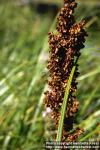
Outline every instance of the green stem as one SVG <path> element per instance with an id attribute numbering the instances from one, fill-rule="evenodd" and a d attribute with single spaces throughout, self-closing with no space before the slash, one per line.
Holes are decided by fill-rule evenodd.
<path id="1" fill-rule="evenodd" d="M 73 66 L 69 79 L 67 85 L 65 92 L 63 103 L 61 109 L 61 113 L 58 126 L 57 136 L 56 141 L 61 141 L 62 136 L 62 132 L 64 120 L 65 113 L 68 99 L 70 87 L 71 87 L 71 84 L 75 70 L 76 66 Z M 55 148 L 55 150 L 56 150 L 56 149 Z"/>

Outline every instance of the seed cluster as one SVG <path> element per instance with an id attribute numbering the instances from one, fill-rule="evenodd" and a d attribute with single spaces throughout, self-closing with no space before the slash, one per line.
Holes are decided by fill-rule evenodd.
<path id="1" fill-rule="evenodd" d="M 73 15 L 75 7 L 77 6 L 77 3 L 73 0 L 64 0 L 64 5 L 62 9 L 61 7 L 61 10 L 57 19 L 57 29 L 56 27 L 57 32 L 56 34 L 50 33 L 49 34 L 50 55 L 48 63 L 49 76 L 48 85 L 49 86 L 48 90 L 45 94 L 45 101 L 46 107 L 50 107 L 52 111 L 52 118 L 54 118 L 56 128 L 57 128 L 60 114 L 60 110 L 62 105 L 63 100 L 66 86 L 68 82 L 69 77 L 74 64 L 75 64 L 75 59 L 78 59 L 81 53 L 80 54 L 80 49 L 84 48 L 85 36 L 87 36 L 86 31 L 85 33 L 84 26 L 85 22 L 81 21 L 80 23 L 76 23 Z M 66 139 L 69 136 L 66 136 L 68 132 L 69 131 L 73 128 L 74 116 L 78 109 L 79 103 L 76 97 L 77 83 L 76 79 L 79 74 L 78 68 L 78 64 L 76 64 L 76 68 L 73 79 L 71 85 L 70 91 L 67 104 L 63 130 L 64 130 L 63 135 L 62 137 Z"/>

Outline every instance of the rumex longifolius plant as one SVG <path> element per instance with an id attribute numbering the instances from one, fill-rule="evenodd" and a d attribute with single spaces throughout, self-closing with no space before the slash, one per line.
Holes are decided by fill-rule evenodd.
<path id="1" fill-rule="evenodd" d="M 56 129 L 58 128 L 58 124 L 61 114 L 61 109 L 64 98 L 65 92 L 71 72 L 73 68 L 73 66 L 75 66 L 75 70 L 72 78 L 68 95 L 66 106 L 66 110 L 64 116 L 63 128 L 62 135 L 62 140 L 66 140 L 67 139 L 72 140 L 77 138 L 81 130 L 82 129 L 77 129 L 73 136 L 69 134 L 69 131 L 73 129 L 74 117 L 78 109 L 79 103 L 76 96 L 77 86 L 77 82 L 76 80 L 79 74 L 78 67 L 78 60 L 80 56 L 81 52 L 80 50 L 85 47 L 84 46 L 85 38 L 87 35 L 86 31 L 84 29 L 85 22 L 83 19 L 80 23 L 76 23 L 75 18 L 73 15 L 74 11 L 74 10 L 77 6 L 77 3 L 73 0 L 64 0 L 64 6 L 62 7 L 57 19 L 57 22 L 56 33 L 49 33 L 49 46 L 50 46 L 48 66 L 49 74 L 48 85 L 48 89 L 46 93 L 45 91 L 45 103 L 47 108 L 48 106 L 51 110 L 51 115 L 54 120 Z"/>

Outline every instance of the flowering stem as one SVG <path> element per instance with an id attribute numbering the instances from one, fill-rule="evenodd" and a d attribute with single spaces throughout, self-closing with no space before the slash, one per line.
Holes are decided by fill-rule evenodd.
<path id="1" fill-rule="evenodd" d="M 67 104 L 69 93 L 69 89 L 70 91 L 71 84 L 74 74 L 76 67 L 76 65 L 74 65 L 71 72 L 68 82 L 65 92 L 63 103 L 61 109 L 61 113 L 58 126 L 57 136 L 56 141 L 61 141 L 63 126 L 65 113 L 66 111 Z M 76 61 L 77 61 L 77 60 L 76 59 Z M 76 64 L 76 63 L 75 62 L 75 64 Z M 55 148 L 55 150 L 56 150 L 56 149 Z"/>
<path id="2" fill-rule="evenodd" d="M 77 61 L 80 55 L 81 55 L 81 51 L 80 50 L 85 47 L 84 46 L 85 38 L 87 35 L 86 31 L 84 30 L 85 22 L 86 21 L 82 21 L 78 23 L 76 23 L 73 13 L 74 13 L 74 10 L 77 6 L 76 0 L 64 0 L 64 6 L 62 7 L 60 12 L 57 18 L 57 22 L 56 33 L 49 33 L 49 42 L 50 50 L 49 52 L 50 54 L 47 67 L 49 70 L 48 89 L 45 93 L 45 96 L 46 95 L 44 99 L 45 101 L 46 107 L 50 107 L 51 111 L 52 109 L 52 114 L 51 114 L 55 124 L 55 128 L 58 128 L 57 136 L 56 141 L 60 142 L 58 141 L 69 139 L 72 141 L 78 137 L 81 133 L 82 132 L 78 128 L 73 135 L 68 135 L 68 132 L 73 129 L 74 117 L 74 116 L 78 110 L 79 103 L 76 96 L 77 86 L 76 78 L 77 78 L 79 74 Z M 65 116 L 65 110 L 66 111 L 66 115 L 68 116 Z"/>

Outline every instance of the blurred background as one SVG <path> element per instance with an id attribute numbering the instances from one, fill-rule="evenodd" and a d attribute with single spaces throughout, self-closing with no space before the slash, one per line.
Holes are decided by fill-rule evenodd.
<path id="1" fill-rule="evenodd" d="M 48 42 L 48 31 L 54 31 L 56 23 L 55 20 L 57 14 L 63 3 L 63 0 L 0 0 L 0 150 L 28 150 L 43 149 L 44 142 L 50 140 L 55 132 L 55 131 L 50 132 L 50 129 L 53 125 L 50 120 L 50 117 L 45 111 L 43 99 L 45 95 L 43 94 L 47 87 L 48 70 L 46 69 L 49 49 Z M 79 66 L 80 74 L 78 79 L 79 84 L 78 85 L 77 97 L 80 102 L 79 110 L 76 116 L 76 121 L 74 127 L 80 127 L 84 128 L 84 134 L 78 139 L 81 141 L 86 141 L 91 140 L 96 141 L 100 140 L 100 0 L 76 0 L 79 4 L 76 10 L 75 16 L 78 22 L 79 21 L 84 18 L 87 20 L 86 29 L 88 33 L 88 37 L 85 44 L 85 48 L 82 50 L 82 54 L 79 61 L 80 67 Z"/>

